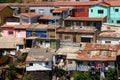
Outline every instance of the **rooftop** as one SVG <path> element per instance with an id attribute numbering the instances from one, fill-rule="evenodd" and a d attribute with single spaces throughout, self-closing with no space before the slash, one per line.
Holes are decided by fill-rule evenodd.
<path id="1" fill-rule="evenodd" d="M 50 61 L 52 57 L 53 54 L 55 54 L 55 52 L 49 49 L 45 48 L 31 48 L 29 53 L 28 54 L 27 59 L 26 57 L 26 61 L 29 61 L 27 62 L 32 61 Z"/>
<path id="2" fill-rule="evenodd" d="M 24 38 L 10 38 L 4 37 L 0 37 L 0 47 L 1 49 L 5 49 L 16 48 L 16 45 L 20 44 L 18 45 L 24 45 L 25 41 L 24 43 Z"/>
<path id="3" fill-rule="evenodd" d="M 21 13 L 22 16 L 31 17 L 38 16 L 42 16 L 39 14 L 34 12 L 31 12 L 27 13 Z"/>
<path id="4" fill-rule="evenodd" d="M 80 29 L 76 29 L 64 28 L 60 28 L 56 30 L 58 31 L 56 32 L 65 32 L 78 33 L 95 33 L 96 30 L 92 29 L 83 29 L 85 28 Z"/>
<path id="5" fill-rule="evenodd" d="M 117 33 L 113 31 L 101 31 L 103 32 L 99 33 L 98 37 L 107 37 L 116 38 L 120 38 L 120 33 Z"/>
<path id="6" fill-rule="evenodd" d="M 10 28 L 21 29 L 25 29 L 29 27 L 31 25 L 29 24 L 5 24 L 0 27 L 5 28 Z"/>
<path id="7" fill-rule="evenodd" d="M 68 9 L 69 8 L 56 8 L 54 9 L 53 9 L 52 13 L 62 13 L 64 11 Z"/>
<path id="8" fill-rule="evenodd" d="M 80 51 L 78 53 L 77 59 L 80 60 L 86 60 L 93 61 L 91 60 L 98 61 L 115 61 L 116 60 L 116 56 L 118 53 L 120 46 L 120 45 L 112 45 L 108 44 L 110 45 L 106 44 L 99 44 L 95 43 L 91 44 L 93 43 L 87 43 L 89 44 L 85 44 L 83 48 L 82 46 L 82 50 L 81 48 Z"/>
<path id="9" fill-rule="evenodd" d="M 97 16 L 96 18 L 94 17 L 88 18 L 90 17 L 69 17 L 64 20 L 75 20 L 80 21 L 78 20 L 85 21 L 104 21 L 104 17 L 98 18 Z"/>

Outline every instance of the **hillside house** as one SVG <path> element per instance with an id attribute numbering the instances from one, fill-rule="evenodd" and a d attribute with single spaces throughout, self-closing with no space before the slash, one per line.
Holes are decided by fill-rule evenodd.
<path id="1" fill-rule="evenodd" d="M 0 5 L 0 25 L 3 25 L 6 21 L 6 17 L 12 16 L 13 15 L 13 11 L 12 8 L 11 8 L 8 6 L 4 5 Z"/>
<path id="2" fill-rule="evenodd" d="M 120 24 L 120 15 L 119 17 L 120 13 L 120 6 L 119 1 L 110 1 L 112 2 L 107 2 L 111 5 L 109 9 L 109 14 L 108 21 L 106 22 L 110 23 L 115 24 Z"/>
<path id="3" fill-rule="evenodd" d="M 48 25 L 47 24 L 43 24 L 36 23 L 32 24 L 26 29 L 26 37 L 32 37 L 30 36 L 35 37 L 47 38 L 48 37 L 47 30 Z"/>
<path id="4" fill-rule="evenodd" d="M 90 43 L 86 44 L 82 45 L 82 46 L 79 51 L 77 58 L 77 70 L 84 71 L 90 71 L 92 75 L 93 74 L 96 74 L 94 73 L 101 71 L 99 70 L 104 70 L 102 71 L 107 72 L 108 68 L 108 67 L 115 68 L 116 58 L 117 54 L 119 54 L 119 50 L 120 46 L 118 43 L 118 45 L 104 44 L 99 44 L 95 43 L 91 44 Z"/>
<path id="5" fill-rule="evenodd" d="M 20 49 L 23 49 L 24 47 L 25 41 L 24 43 L 24 38 L 12 38 L 0 37 L 0 55 L 17 55 L 16 52 L 17 51 Z"/>
<path id="6" fill-rule="evenodd" d="M 54 65 L 57 65 L 59 67 L 69 71 L 73 71 L 76 70 L 77 65 L 76 64 L 77 51 L 79 51 L 79 48 L 67 47 L 62 47 L 64 48 L 59 48 L 56 52 L 58 53 L 52 57 L 54 58 L 52 59 L 55 59 L 55 61 L 53 61 Z M 63 64 L 63 65 L 60 64 L 64 63 Z M 62 68 L 62 66 L 63 66 L 63 67 Z"/>
<path id="7" fill-rule="evenodd" d="M 64 28 L 61 28 L 57 29 L 56 33 L 57 31 L 57 38 L 58 38 L 62 41 L 70 42 L 74 42 L 87 43 L 95 43 L 96 41 L 96 30 L 92 29 L 82 28 L 84 29 L 78 29 Z"/>
<path id="8" fill-rule="evenodd" d="M 18 22 L 5 22 L 7 23 L 1 26 L 2 28 L 1 27 L 2 31 L 2 36 L 5 37 L 10 38 L 14 38 L 19 37 L 26 38 L 26 28 L 30 26 L 29 24 L 21 24 Z"/>
<path id="9" fill-rule="evenodd" d="M 21 13 L 21 21 L 20 22 L 24 24 L 28 24 L 37 23 L 39 18 L 41 15 L 33 12 L 28 12 L 30 13 Z"/>
<path id="10" fill-rule="evenodd" d="M 97 39 L 97 43 L 102 44 L 120 44 L 120 33 L 119 33 L 112 31 L 103 31 L 99 33 Z"/>
<path id="11" fill-rule="evenodd" d="M 38 79 L 47 80 L 51 80 L 51 77 L 49 77 L 53 74 L 51 74 L 52 68 L 52 55 L 56 53 L 54 51 L 52 52 L 47 48 L 31 48 L 29 53 L 28 54 L 27 58 L 26 59 L 26 69 L 27 73 L 33 74 L 32 75 L 33 79 L 37 80 Z"/>

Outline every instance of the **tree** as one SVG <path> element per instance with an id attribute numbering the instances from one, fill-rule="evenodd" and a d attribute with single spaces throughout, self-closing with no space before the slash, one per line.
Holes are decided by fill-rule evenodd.
<path id="1" fill-rule="evenodd" d="M 116 68 L 112 69 L 114 68 L 109 68 L 108 73 L 107 71 L 106 76 L 104 80 L 117 80 L 117 73 Z"/>
<path id="2" fill-rule="evenodd" d="M 15 75 L 16 69 L 15 64 L 14 63 L 10 63 L 9 65 L 8 72 L 8 76 L 9 80 L 14 80 L 16 77 L 16 73 Z"/>
<path id="3" fill-rule="evenodd" d="M 32 78 L 31 75 L 32 74 L 25 74 L 21 80 L 30 80 Z"/>

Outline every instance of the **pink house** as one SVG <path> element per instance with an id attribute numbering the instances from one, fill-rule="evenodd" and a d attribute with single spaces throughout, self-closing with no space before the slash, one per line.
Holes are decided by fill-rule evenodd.
<path id="1" fill-rule="evenodd" d="M 26 38 L 26 28 L 30 26 L 29 24 L 4 24 L 2 27 L 2 35 L 3 37 L 14 38 L 18 37 L 25 38 Z"/>

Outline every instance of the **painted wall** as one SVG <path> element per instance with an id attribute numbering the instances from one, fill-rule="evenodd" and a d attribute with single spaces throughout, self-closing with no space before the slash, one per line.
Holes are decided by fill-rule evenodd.
<path id="1" fill-rule="evenodd" d="M 4 28 L 2 29 L 3 33 L 3 37 L 13 38 L 17 37 L 15 36 L 15 32 L 14 28 Z M 12 31 L 14 33 L 12 34 L 8 34 L 9 31 Z"/>
<path id="2" fill-rule="evenodd" d="M 118 19 L 120 22 L 120 6 L 117 7 L 110 7 L 110 11 L 109 14 L 110 14 L 108 18 L 108 23 L 118 24 L 117 23 Z M 118 12 L 115 11 L 115 9 L 118 9 Z M 119 22 L 119 24 L 120 24 L 120 23 Z"/>
<path id="3" fill-rule="evenodd" d="M 38 71 L 36 70 L 40 71 L 41 69 L 41 71 L 48 70 L 52 70 L 52 62 L 48 62 L 48 64 L 47 66 L 45 62 L 41 62 L 39 61 L 37 62 L 26 62 L 26 71 Z M 30 66 L 29 63 L 33 63 L 33 66 Z"/>
<path id="4" fill-rule="evenodd" d="M 104 44 L 106 44 L 105 41 L 111 41 L 110 45 L 111 44 L 119 44 L 119 42 L 120 38 L 98 38 L 97 41 L 97 43 Z"/>
<path id="5" fill-rule="evenodd" d="M 26 30 L 16 30 L 13 28 L 4 28 L 2 29 L 3 31 L 2 35 L 3 33 L 3 37 L 13 38 L 18 37 L 26 38 Z M 11 34 L 8 34 L 9 31 L 13 31 L 13 34 L 9 35 Z"/>
<path id="6" fill-rule="evenodd" d="M 75 17 L 88 17 L 88 8 L 89 10 L 88 6 L 76 6 L 74 10 L 74 14 L 73 12 L 74 16 Z M 80 9 L 85 9 L 82 11 L 80 11 Z"/>
<path id="7" fill-rule="evenodd" d="M 52 12 L 51 14 L 50 10 L 56 8 L 52 6 L 40 6 L 34 7 L 36 6 L 30 6 L 30 10 L 33 10 L 34 9 L 36 13 L 43 14 L 41 15 L 48 16 L 52 16 Z M 40 11 L 41 9 L 41 13 Z M 43 9 L 43 13 L 42 11 Z"/>
<path id="8" fill-rule="evenodd" d="M 16 37 L 19 37 L 26 38 L 26 30 L 15 30 Z"/>
<path id="9" fill-rule="evenodd" d="M 26 30 L 26 37 L 28 37 L 32 36 L 32 33 L 35 32 L 36 33 L 35 36 L 39 36 L 43 38 L 49 37 L 48 36 L 47 31 L 43 31 L 39 30 L 35 31 L 37 30 Z"/>
<path id="10" fill-rule="evenodd" d="M 104 17 L 108 15 L 108 8 L 98 5 L 94 6 L 91 6 L 89 9 L 89 17 Z M 98 10 L 103 10 L 103 13 L 98 13 Z"/>

